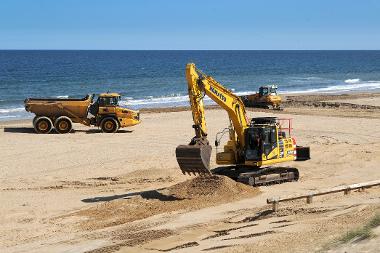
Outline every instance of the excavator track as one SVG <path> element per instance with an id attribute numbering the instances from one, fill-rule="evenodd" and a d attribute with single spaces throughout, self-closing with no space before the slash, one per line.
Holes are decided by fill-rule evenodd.
<path id="1" fill-rule="evenodd" d="M 253 170 L 249 168 L 243 167 L 230 166 L 228 167 L 220 167 L 212 170 L 213 175 L 214 174 L 228 176 L 236 181 L 253 186 L 259 186 L 277 184 L 281 183 L 294 181 L 298 181 L 299 177 L 299 172 L 297 168 L 291 167 L 272 167 L 258 168 L 257 170 Z"/>

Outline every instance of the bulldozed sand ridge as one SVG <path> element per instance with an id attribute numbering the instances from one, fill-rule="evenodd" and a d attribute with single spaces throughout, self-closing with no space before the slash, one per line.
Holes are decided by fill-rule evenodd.
<path id="1" fill-rule="evenodd" d="M 81 224 L 82 228 L 88 230 L 100 229 L 139 220 L 162 213 L 186 211 L 197 210 L 206 207 L 241 199 L 255 196 L 259 194 L 259 190 L 244 184 L 236 182 L 227 177 L 223 176 L 211 175 L 213 176 L 199 176 L 163 189 L 138 192 L 117 200 L 103 203 L 97 205 L 71 214 L 87 218 Z"/>

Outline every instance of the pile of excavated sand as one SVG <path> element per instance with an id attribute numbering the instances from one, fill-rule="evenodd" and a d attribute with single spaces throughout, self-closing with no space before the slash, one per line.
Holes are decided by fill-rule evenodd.
<path id="1" fill-rule="evenodd" d="M 236 182 L 228 177 L 215 175 L 208 176 L 201 176 L 179 183 L 172 186 L 167 189 L 170 194 L 178 198 L 185 198 L 185 199 L 211 196 L 228 197 L 237 197 L 236 195 L 243 192 L 250 192 L 254 189 L 252 187 Z"/>
<path id="2" fill-rule="evenodd" d="M 113 226 L 129 222 L 146 218 L 155 215 L 175 211 L 190 211 L 212 206 L 254 196 L 259 193 L 259 189 L 240 183 L 238 183 L 227 177 L 214 175 L 205 177 L 196 177 L 191 179 L 174 185 L 165 189 L 140 192 L 131 194 L 135 196 L 128 198 L 104 202 L 95 206 L 74 213 L 74 215 L 83 216 L 87 218 L 81 225 L 86 229 L 95 229 Z"/>

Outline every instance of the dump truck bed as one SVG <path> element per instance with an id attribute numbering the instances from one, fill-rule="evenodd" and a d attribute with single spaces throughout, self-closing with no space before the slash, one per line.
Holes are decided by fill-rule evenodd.
<path id="1" fill-rule="evenodd" d="M 44 116 L 51 117 L 55 118 L 61 116 L 66 116 L 73 119 L 74 122 L 76 121 L 73 117 L 74 114 L 75 116 L 74 118 L 81 119 L 86 118 L 88 109 L 92 99 L 92 96 L 88 95 L 86 97 L 78 99 L 74 98 L 75 99 L 67 98 L 27 98 L 24 102 L 26 111 L 36 114 L 36 116 Z"/>

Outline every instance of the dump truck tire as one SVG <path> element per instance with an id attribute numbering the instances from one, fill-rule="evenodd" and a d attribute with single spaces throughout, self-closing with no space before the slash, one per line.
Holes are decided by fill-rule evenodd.
<path id="1" fill-rule="evenodd" d="M 37 117 L 34 121 L 34 128 L 36 133 L 41 134 L 46 134 L 50 133 L 53 128 L 53 124 L 50 118 L 43 116 L 39 116 L 41 117 Z"/>
<path id="2" fill-rule="evenodd" d="M 70 118 L 65 116 L 59 116 L 55 121 L 54 125 L 55 129 L 58 133 L 63 134 L 68 133 L 72 131 L 72 122 Z"/>
<path id="3" fill-rule="evenodd" d="M 33 127 L 35 127 L 35 122 L 39 117 L 40 116 L 36 116 L 34 117 L 32 123 L 33 121 Z"/>
<path id="4" fill-rule="evenodd" d="M 114 133 L 118 130 L 119 126 L 119 125 L 118 121 L 114 118 L 110 117 L 107 117 L 102 120 L 100 125 L 102 130 L 102 132 L 107 133 Z"/>

